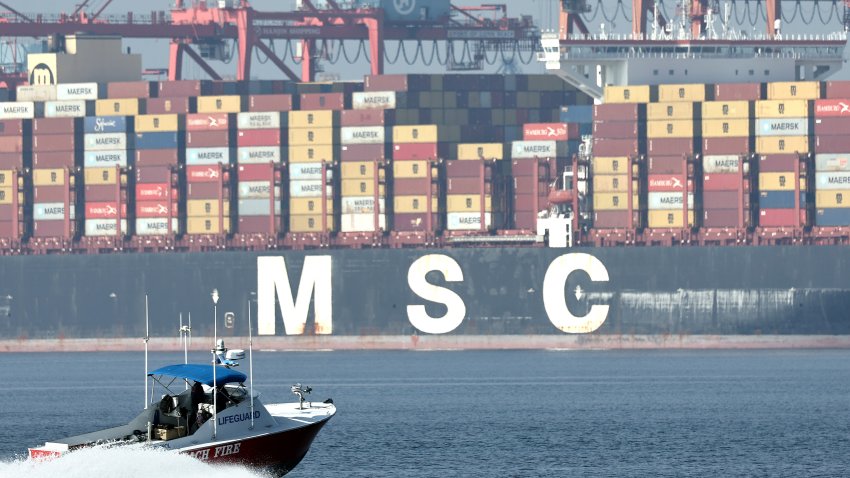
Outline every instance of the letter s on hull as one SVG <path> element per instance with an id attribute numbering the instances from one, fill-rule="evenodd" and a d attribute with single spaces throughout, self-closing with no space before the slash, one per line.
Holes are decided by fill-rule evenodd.
<path id="1" fill-rule="evenodd" d="M 286 335 L 300 335 L 304 333 L 309 311 L 310 298 L 314 295 L 315 327 L 316 334 L 332 334 L 332 290 L 331 281 L 332 263 L 331 256 L 305 256 L 303 268 L 296 297 L 293 299 L 291 286 L 284 258 L 277 256 L 257 257 L 258 317 L 258 334 L 263 335 L 276 335 L 275 318 L 275 296 L 279 301 Z"/>
<path id="2" fill-rule="evenodd" d="M 543 296 L 544 306 L 549 319 L 558 329 L 564 332 L 573 334 L 590 333 L 598 329 L 607 319 L 609 305 L 593 305 L 584 317 L 576 317 L 570 311 L 564 297 L 564 289 L 569 275 L 576 271 L 581 270 L 585 271 L 593 282 L 609 282 L 608 272 L 603 263 L 594 256 L 584 253 L 570 253 L 558 257 L 549 266 L 545 275 L 543 287 Z"/>
<path id="3" fill-rule="evenodd" d="M 437 254 L 431 254 L 418 258 L 410 267 L 408 273 L 408 285 L 413 292 L 424 299 L 433 302 L 441 303 L 446 305 L 447 311 L 444 316 L 435 318 L 428 315 L 424 305 L 407 305 L 408 319 L 413 326 L 420 331 L 432 334 L 442 334 L 451 332 L 461 324 L 466 314 L 466 308 L 462 298 L 451 290 L 428 283 L 426 279 L 428 272 L 437 271 L 442 274 L 447 282 L 458 282 L 463 281 L 463 273 L 457 262 L 449 256 Z"/>

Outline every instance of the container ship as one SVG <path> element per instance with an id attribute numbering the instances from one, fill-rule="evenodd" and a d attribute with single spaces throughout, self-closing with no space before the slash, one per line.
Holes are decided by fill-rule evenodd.
<path id="1" fill-rule="evenodd" d="M 271 80 L 65 81 L 74 77 L 73 61 L 31 54 L 29 83 L 0 91 L 0 289 L 0 339 L 106 339 L 145 336 L 175 336 L 179 314 L 208 315 L 213 308 L 209 293 L 216 288 L 227 335 L 246 336 L 252 315 L 260 335 L 336 337 L 366 346 L 374 337 L 411 336 L 511 337 L 558 336 L 614 337 L 837 336 L 850 334 L 847 261 L 850 219 L 850 142 L 842 134 L 850 124 L 850 81 L 691 82 L 601 87 L 601 100 L 554 75 L 367 75 L 362 81 L 306 82 Z M 94 50 L 112 72 L 140 70 L 139 59 L 122 53 L 119 38 L 67 37 L 68 55 Z M 196 321 L 195 334 L 212 333 Z"/>

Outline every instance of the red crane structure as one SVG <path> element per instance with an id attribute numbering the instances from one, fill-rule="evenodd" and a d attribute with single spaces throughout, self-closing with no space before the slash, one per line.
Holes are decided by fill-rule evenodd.
<path id="1" fill-rule="evenodd" d="M 0 18 L 0 37 L 45 37 L 70 34 L 115 35 L 127 38 L 170 39 L 168 75 L 171 80 L 182 78 L 184 54 L 192 59 L 213 79 L 222 79 L 220 75 L 192 45 L 208 51 L 223 47 L 225 41 L 234 40 L 237 59 L 236 80 L 250 79 L 252 63 L 251 57 L 256 50 L 262 53 L 289 79 L 308 82 L 314 79 L 323 46 L 330 42 L 358 41 L 369 43 L 367 56 L 372 74 L 383 74 L 387 41 L 408 42 L 416 41 L 419 55 L 422 51 L 422 42 L 433 42 L 435 52 L 437 42 L 446 42 L 448 52 L 453 52 L 453 43 L 463 43 L 465 62 L 450 61 L 448 53 L 442 62 L 452 69 L 480 69 L 486 53 L 528 52 L 528 62 L 533 61 L 533 53 L 539 49 L 540 34 L 530 17 L 510 18 L 505 5 L 483 5 L 479 7 L 451 7 L 452 16 L 415 23 L 386 21 L 383 9 L 370 7 L 340 8 L 335 0 L 327 0 L 327 8 L 318 9 L 311 0 L 302 0 L 301 10 L 282 12 L 261 12 L 252 8 L 247 0 L 238 0 L 229 6 L 210 7 L 204 0 L 178 0 L 170 11 L 153 11 L 144 16 L 132 13 L 104 18 L 103 12 L 113 0 L 105 0 L 95 12 L 84 12 L 91 0 L 84 0 L 72 13 L 53 16 L 24 14 L 0 2 L 9 13 Z M 300 76 L 274 52 L 272 41 L 281 39 L 300 45 L 300 55 L 291 55 L 293 60 L 300 61 Z"/>

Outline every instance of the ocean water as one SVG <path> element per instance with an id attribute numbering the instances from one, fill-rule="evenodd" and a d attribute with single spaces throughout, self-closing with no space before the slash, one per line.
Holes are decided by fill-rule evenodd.
<path id="1" fill-rule="evenodd" d="M 288 387 L 297 382 L 312 385 L 314 401 L 333 396 L 339 414 L 320 433 L 307 456 L 289 477 L 387 477 L 738 476 L 848 476 L 850 469 L 850 350 L 763 351 L 466 351 L 412 352 L 256 352 L 254 382 L 266 401 L 293 400 Z M 0 477 L 147 477 L 170 471 L 182 477 L 255 477 L 264 475 L 242 468 L 212 466 L 181 456 L 136 448 L 83 450 L 49 464 L 32 464 L 21 458 L 27 447 L 54 438 L 120 424 L 131 418 L 144 402 L 144 366 L 142 353 L 70 353 L 66 354 L 0 354 Z M 182 361 L 182 354 L 157 353 L 150 356 L 150 368 Z M 207 360 L 207 355 L 195 354 L 194 361 Z"/>

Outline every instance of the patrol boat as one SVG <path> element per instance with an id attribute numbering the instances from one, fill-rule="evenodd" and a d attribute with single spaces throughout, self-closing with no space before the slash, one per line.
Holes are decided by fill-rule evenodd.
<path id="1" fill-rule="evenodd" d="M 331 399 L 318 403 L 307 400 L 312 388 L 297 383 L 291 389 L 299 400 L 289 403 L 264 404 L 252 387 L 245 385 L 248 375 L 232 369 L 245 354 L 242 350 L 227 350 L 219 339 L 215 350 L 216 364 L 179 364 L 166 366 L 149 372 L 149 387 L 154 393 L 159 385 L 165 390 L 158 403 L 152 403 L 126 425 L 70 437 L 29 449 L 29 458 L 35 460 L 53 459 L 80 448 L 96 446 L 118 446 L 136 443 L 171 450 L 208 462 L 241 464 L 280 476 L 292 470 L 305 456 L 318 432 L 334 416 L 336 409 Z"/>

